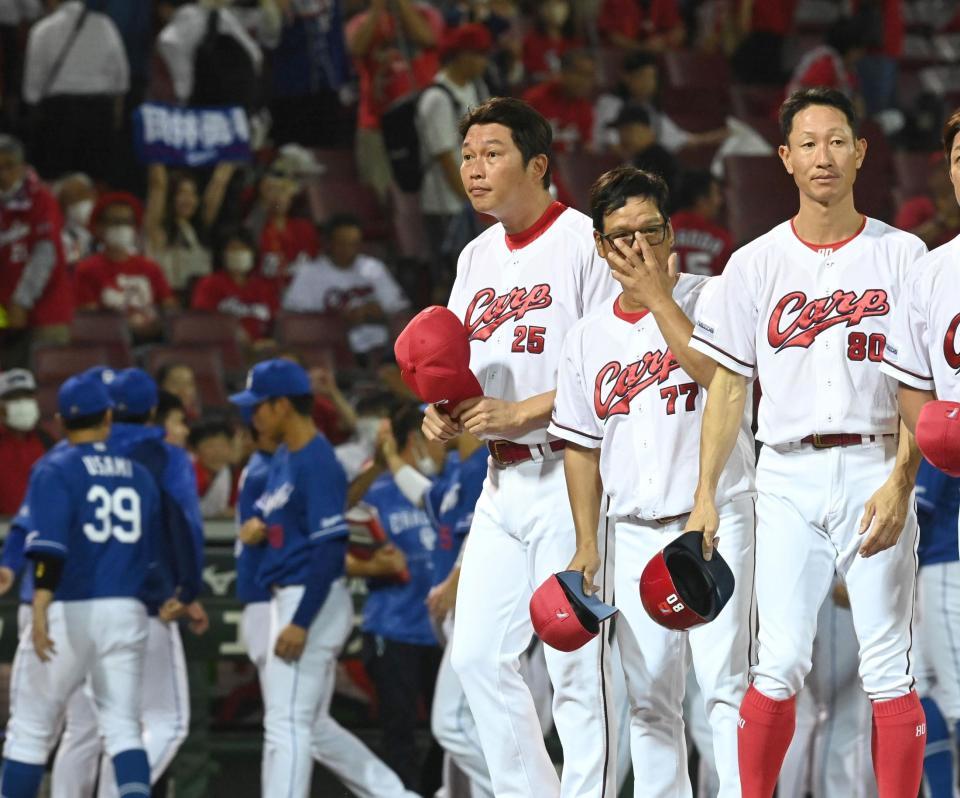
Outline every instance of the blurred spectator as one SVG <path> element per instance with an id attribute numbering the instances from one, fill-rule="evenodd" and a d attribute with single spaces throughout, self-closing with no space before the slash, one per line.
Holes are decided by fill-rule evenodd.
<path id="1" fill-rule="evenodd" d="M 835 89 L 842 92 L 852 99 L 858 95 L 858 83 L 856 73 L 857 65 L 866 53 L 864 42 L 863 33 L 851 18 L 841 18 L 830 27 L 823 44 L 815 46 L 802 57 L 794 70 L 785 92 L 787 97 L 799 89 L 821 86 Z"/>
<path id="2" fill-rule="evenodd" d="M 658 143 L 670 152 L 675 153 L 689 147 L 714 146 L 723 142 L 730 134 L 726 127 L 699 133 L 692 133 L 682 129 L 656 105 L 660 87 L 660 75 L 656 57 L 650 53 L 638 52 L 627 55 L 622 66 L 618 85 L 614 92 L 602 94 L 597 100 L 595 108 L 595 141 L 597 148 L 606 149 L 615 147 L 618 140 L 615 126 L 610 125 L 626 104 L 643 107 L 649 115 L 657 136 Z"/>
<path id="3" fill-rule="evenodd" d="M 611 124 L 617 128 L 619 140 L 615 150 L 624 163 L 661 176 L 672 191 L 675 187 L 679 169 L 677 162 L 673 155 L 657 142 L 656 132 L 652 126 L 649 113 L 643 107 L 627 105 L 622 108 L 619 115 Z"/>
<path id="4" fill-rule="evenodd" d="M 91 223 L 97 239 L 102 245 L 101 251 L 82 260 L 76 267 L 77 305 L 81 310 L 109 310 L 124 314 L 136 342 L 158 339 L 162 330 L 162 311 L 176 309 L 177 302 L 163 273 L 156 263 L 138 252 L 137 232 L 143 214 L 139 201 L 130 194 L 110 193 L 100 197 L 92 212 Z"/>
<path id="5" fill-rule="evenodd" d="M 285 5 L 281 37 L 270 55 L 271 74 L 270 107 L 273 123 L 270 135 L 277 144 L 296 142 L 308 147 L 350 147 L 352 143 L 352 125 L 343 126 L 344 111 L 340 99 L 340 93 L 350 77 L 350 67 L 345 40 L 342 3 L 338 0 L 319 3 L 312 0 L 293 0 Z"/>
<path id="6" fill-rule="evenodd" d="M 0 3 L 0 91 L 2 91 L 2 107 L 0 113 L 4 130 L 20 130 L 21 98 L 23 71 L 23 40 L 22 31 L 43 13 L 43 6 L 40 0 L 17 0 L 9 1 Z"/>
<path id="7" fill-rule="evenodd" d="M 25 369 L 11 369 L 0 374 L 0 460 L 3 464 L 3 478 L 0 482 L 0 516 L 14 515 L 25 497 L 30 470 L 34 463 L 49 449 L 53 442 L 47 434 L 37 427 L 40 417 L 36 393 L 37 387 L 33 375 Z"/>
<path id="8" fill-rule="evenodd" d="M 89 224 L 96 198 L 96 191 L 93 182 L 89 176 L 77 171 L 62 178 L 53 186 L 64 220 L 62 235 L 63 247 L 66 262 L 71 268 L 93 252 L 94 238 L 89 228 Z"/>
<path id="9" fill-rule="evenodd" d="M 559 77 L 533 86 L 523 94 L 523 99 L 543 115 L 550 123 L 553 130 L 553 147 L 560 152 L 569 152 L 587 148 L 591 142 L 593 131 L 593 108 L 590 98 L 594 90 L 596 78 L 596 64 L 592 55 L 584 50 L 568 50 L 561 58 L 561 69 Z"/>
<path id="10" fill-rule="evenodd" d="M 231 465 L 234 455 L 233 440 L 233 430 L 227 422 L 217 417 L 203 418 L 191 425 L 188 438 L 188 447 L 193 458 L 202 515 L 206 519 L 233 516 L 231 511 L 233 484 Z"/>
<path id="11" fill-rule="evenodd" d="M 363 663 L 376 687 L 382 732 L 381 748 L 384 761 L 398 774 L 406 787 L 420 794 L 432 795 L 439 784 L 442 755 L 431 756 L 421 765 L 414 739 L 420 701 L 429 713 L 441 655 L 426 607 L 426 598 L 433 584 L 433 552 L 437 535 L 423 509 L 415 507 L 400 490 L 391 471 L 379 476 L 363 497 L 363 503 L 373 509 L 390 541 L 367 561 L 347 555 L 347 575 L 368 578 L 369 591 L 363 610 Z M 420 430 L 422 415 L 417 404 L 405 404 L 392 415 L 391 424 L 395 437 L 383 446 L 387 451 L 429 478 L 439 473 Z M 406 571 L 405 582 L 396 578 Z"/>
<path id="12" fill-rule="evenodd" d="M 275 283 L 254 272 L 256 265 L 256 250 L 252 241 L 245 232 L 236 229 L 222 237 L 223 244 L 218 261 L 219 269 L 212 274 L 202 278 L 194 287 L 191 305 L 193 309 L 235 316 L 239 320 L 249 342 L 260 345 L 270 343 L 273 323 L 279 304 Z"/>
<path id="13" fill-rule="evenodd" d="M 176 101 L 193 106 L 237 105 L 252 109 L 258 92 L 256 83 L 262 67 L 262 52 L 228 4 L 228 0 L 201 0 L 180 6 L 157 38 L 157 51 L 165 63 L 171 79 Z"/>
<path id="14" fill-rule="evenodd" d="M 186 449 L 189 433 L 189 428 L 186 422 L 186 416 L 183 404 L 177 396 L 164 390 L 159 390 L 155 420 L 155 424 L 165 430 L 165 442 Z"/>
<path id="15" fill-rule="evenodd" d="M 784 84 L 783 48 L 785 37 L 791 28 L 798 0 L 733 0 L 729 6 L 734 33 L 731 66 L 737 82 L 749 84 L 780 85 Z"/>
<path id="16" fill-rule="evenodd" d="M 160 367 L 155 377 L 156 381 L 161 393 L 165 391 L 177 397 L 181 402 L 183 411 L 187 420 L 196 419 L 200 414 L 200 405 L 196 379 L 192 369 L 188 364 L 174 362 Z"/>
<path id="17" fill-rule="evenodd" d="M 695 274 L 720 275 L 733 250 L 733 240 L 729 231 L 720 225 L 718 221 L 723 205 L 723 194 L 718 180 L 705 170 L 682 174 L 676 194 L 676 210 L 671 217 L 675 240 L 673 250 L 679 255 L 680 271 Z"/>
<path id="18" fill-rule="evenodd" d="M 640 49 L 652 52 L 660 52 L 681 47 L 686 35 L 683 21 L 679 12 L 677 0 L 603 0 L 597 23 L 598 30 L 607 42 L 622 49 L 635 50 Z"/>
<path id="19" fill-rule="evenodd" d="M 97 8 L 112 19 L 123 42 L 130 71 L 130 91 L 128 95 L 128 108 L 138 105 L 144 98 L 149 76 L 150 59 L 153 51 L 153 43 L 154 3 L 150 0 L 98 0 Z"/>
<path id="20" fill-rule="evenodd" d="M 906 30 L 902 0 L 852 0 L 853 20 L 860 30 L 868 52 L 857 64 L 860 87 L 867 115 L 872 116 L 895 105 L 897 82 L 898 62 L 903 53 Z"/>
<path id="21" fill-rule="evenodd" d="M 30 341 L 64 343 L 69 340 L 69 324 L 73 318 L 74 304 L 71 281 L 65 267 L 62 244 L 62 217 L 56 200 L 51 192 L 25 164 L 22 144 L 13 137 L 0 134 L 0 308 L 0 331 L 0 362 L 5 367 L 28 365 Z"/>
<path id="22" fill-rule="evenodd" d="M 489 94 L 481 79 L 488 64 L 487 54 L 492 45 L 491 35 L 485 26 L 473 23 L 452 30 L 445 36 L 443 52 L 444 66 L 434 81 L 435 87 L 429 87 L 422 92 L 417 106 L 416 123 L 422 151 L 421 159 L 425 169 L 420 194 L 420 205 L 424 218 L 425 229 L 433 251 L 432 278 L 435 291 L 442 295 L 442 302 L 448 296 L 456 268 L 456 260 L 462 248 L 480 232 L 476 217 L 465 191 L 460 173 L 462 139 L 458 130 L 458 120 L 471 108 L 487 98 Z"/>
<path id="23" fill-rule="evenodd" d="M 941 152 L 931 156 L 932 165 L 928 177 L 928 194 L 908 198 L 898 209 L 894 222 L 894 226 L 912 233 L 922 239 L 929 249 L 940 246 L 960 234 L 960 210 L 950 178 L 947 164 L 945 164 Z"/>
<path id="24" fill-rule="evenodd" d="M 113 21 L 106 15 L 79 0 L 52 0 L 53 13 L 36 23 L 30 31 L 24 65 L 23 99 L 33 108 L 31 144 L 34 164 L 43 177 L 56 177 L 74 169 L 86 172 L 98 181 L 113 178 L 113 154 L 122 125 L 123 96 L 129 89 L 129 67 L 123 43 Z"/>
<path id="25" fill-rule="evenodd" d="M 535 23 L 524 38 L 522 46 L 523 64 L 527 79 L 542 80 L 560 72 L 560 57 L 569 50 L 581 48 L 583 44 L 582 40 L 576 36 L 570 0 L 548 0 L 537 5 Z"/>
<path id="26" fill-rule="evenodd" d="M 378 433 L 384 420 L 389 418 L 398 405 L 397 397 L 385 391 L 378 392 L 361 397 L 356 403 L 353 435 L 348 441 L 336 447 L 336 456 L 346 472 L 349 480 L 353 481 L 371 462 L 377 450 Z M 348 506 L 360 500 L 365 488 L 355 496 L 351 485 L 351 494 L 352 498 L 348 498 Z"/>
<path id="27" fill-rule="evenodd" d="M 325 435 L 332 445 L 336 446 L 346 442 L 355 430 L 357 419 L 356 413 L 339 388 L 333 369 L 316 366 L 308 370 L 314 401 L 313 419 L 319 430 Z"/>
<path id="28" fill-rule="evenodd" d="M 148 190 L 145 219 L 145 230 L 147 241 L 146 251 L 163 269 L 171 286 L 178 291 L 188 289 L 192 281 L 211 272 L 212 260 L 209 247 L 210 231 L 220 212 L 226 192 L 236 166 L 231 163 L 220 163 L 215 168 L 208 182 L 201 202 L 196 178 L 187 172 L 174 172 L 171 176 L 163 164 L 152 164 L 148 171 Z"/>
<path id="29" fill-rule="evenodd" d="M 359 220 L 354 216 L 343 214 L 332 217 L 326 227 L 327 252 L 316 259 L 304 262 L 283 298 L 283 309 L 297 312 L 336 313 L 341 315 L 349 327 L 348 335 L 351 348 L 357 355 L 370 355 L 388 349 L 391 338 L 390 326 L 397 323 L 397 316 L 409 308 L 409 303 L 383 261 L 361 253 L 363 235 Z"/>
<path id="30" fill-rule="evenodd" d="M 352 18 L 346 25 L 346 38 L 359 78 L 359 101 L 356 140 L 357 166 L 363 180 L 376 190 L 381 198 L 386 196 L 392 178 L 380 128 L 381 113 L 393 102 L 409 94 L 412 90 L 425 87 L 431 83 L 439 67 L 438 44 L 445 25 L 440 14 L 430 3 L 414 0 L 369 0 L 368 9 Z"/>

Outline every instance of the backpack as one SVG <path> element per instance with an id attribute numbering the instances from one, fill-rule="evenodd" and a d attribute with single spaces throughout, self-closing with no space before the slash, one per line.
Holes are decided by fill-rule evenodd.
<path id="1" fill-rule="evenodd" d="M 220 10 L 214 9 L 209 13 L 205 32 L 194 54 L 194 76 L 193 91 L 189 101 L 189 106 L 240 106 L 246 109 L 252 108 L 256 100 L 258 79 L 255 66 L 248 52 L 236 38 L 218 30 Z"/>
<path id="2" fill-rule="evenodd" d="M 395 101 L 381 115 L 381 128 L 384 142 L 394 179 L 400 189 L 406 193 L 415 193 L 420 190 L 423 179 L 423 167 L 419 134 L 416 124 L 417 109 L 420 98 L 425 91 L 434 88 L 442 90 L 452 103 L 456 112 L 460 111 L 459 103 L 449 88 L 441 83 L 433 83 L 421 91 L 407 95 Z"/>

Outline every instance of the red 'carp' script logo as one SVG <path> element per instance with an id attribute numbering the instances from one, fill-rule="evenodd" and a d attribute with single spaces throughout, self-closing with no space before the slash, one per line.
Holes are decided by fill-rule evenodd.
<path id="1" fill-rule="evenodd" d="M 596 377 L 594 399 L 596 415 L 602 420 L 618 414 L 628 414 L 630 410 L 630 402 L 649 386 L 665 382 L 673 371 L 681 367 L 669 349 L 664 354 L 657 350 L 646 354 L 638 361 L 623 367 L 618 361 L 612 361 L 603 366 Z"/>
<path id="2" fill-rule="evenodd" d="M 886 315 L 890 310 L 886 291 L 881 289 L 867 289 L 859 298 L 854 292 L 837 290 L 827 297 L 813 299 L 808 302 L 805 293 L 798 291 L 789 293 L 780 299 L 770 316 L 768 327 L 768 343 L 777 351 L 790 347 L 808 348 L 820 333 L 838 324 L 856 327 L 864 318 Z"/>
<path id="3" fill-rule="evenodd" d="M 467 309 L 464 322 L 470 334 L 470 340 L 486 341 L 505 323 L 512 320 L 518 321 L 530 312 L 546 308 L 552 304 L 549 284 L 538 284 L 529 289 L 515 287 L 505 294 L 498 296 L 493 288 L 484 288 L 477 292 Z"/>
<path id="4" fill-rule="evenodd" d="M 957 346 L 960 342 L 957 338 L 958 327 L 960 329 L 960 312 L 951 320 L 944 338 L 943 348 L 944 356 L 950 368 L 960 372 L 960 351 L 957 350 Z"/>

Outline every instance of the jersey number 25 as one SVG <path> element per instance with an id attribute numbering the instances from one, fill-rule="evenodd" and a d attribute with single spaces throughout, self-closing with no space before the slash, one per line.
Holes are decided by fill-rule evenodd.
<path id="1" fill-rule="evenodd" d="M 122 543 L 135 543 L 141 538 L 141 508 L 140 497 L 135 489 L 128 487 L 120 487 L 111 492 L 101 485 L 94 485 L 89 490 L 86 497 L 87 501 L 94 504 L 94 516 L 97 523 L 84 523 L 83 531 L 87 538 L 95 543 L 106 543 L 112 536 Z"/>

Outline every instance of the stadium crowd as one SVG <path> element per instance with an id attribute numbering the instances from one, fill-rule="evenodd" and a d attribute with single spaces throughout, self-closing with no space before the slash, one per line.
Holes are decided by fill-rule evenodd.
<path id="1" fill-rule="evenodd" d="M 188 451 L 203 519 L 233 519 L 242 493 L 241 476 L 259 447 L 246 417 L 228 402 L 256 363 L 283 361 L 303 366 L 313 399 L 305 413 L 334 448 L 349 480 L 355 532 L 399 501 L 410 503 L 407 526 L 430 530 L 429 509 L 391 494 L 405 468 L 431 478 L 470 462 L 478 443 L 464 440 L 452 459 L 420 434 L 420 413 L 394 362 L 392 342 L 418 309 L 447 301 L 460 250 L 492 221 L 474 212 L 461 181 L 458 118 L 490 96 L 520 96 L 544 116 L 553 128 L 554 196 L 587 213 L 589 188 L 601 173 L 625 163 L 662 175 L 670 190 L 670 216 L 683 272 L 719 275 L 733 250 L 792 214 L 794 199 L 774 153 L 781 139 L 775 114 L 789 91 L 823 85 L 846 93 L 862 114 L 870 151 L 858 183 L 858 209 L 917 235 L 932 249 L 960 234 L 960 214 L 938 139 L 949 110 L 960 105 L 960 8 L 937 0 L 542 0 L 8 0 L 0 5 L 0 515 L 14 516 L 24 501 L 30 469 L 63 435 L 56 420 L 58 387 L 71 375 L 101 365 L 119 374 L 136 367 L 155 384 L 151 423 L 164 428 L 165 442 Z M 432 743 L 422 763 L 412 741 L 420 701 L 429 706 L 441 657 L 436 620 L 448 611 L 457 578 L 432 579 L 422 544 L 349 554 L 347 573 L 368 582 L 373 596 L 387 584 L 412 611 L 401 624 L 390 618 L 390 600 L 375 600 L 364 622 L 363 660 L 379 700 L 383 733 L 380 753 L 408 790 L 427 796 L 441 787 L 442 750 Z M 148 109 L 238 108 L 244 121 L 241 150 L 221 149 L 194 167 L 200 133 L 181 130 L 169 152 L 147 146 Z M 699 782 L 705 792 L 712 778 L 705 762 Z M 535 651 L 528 676 L 538 679 Z"/>

